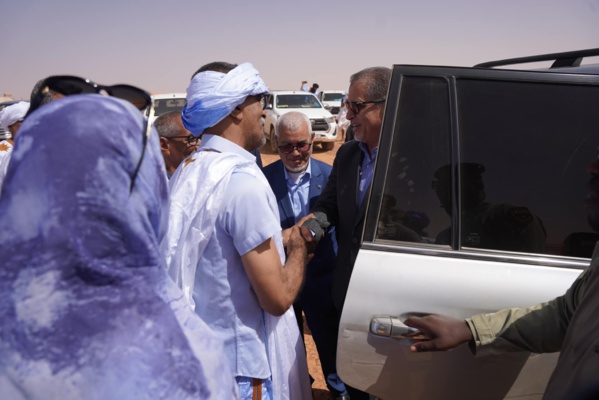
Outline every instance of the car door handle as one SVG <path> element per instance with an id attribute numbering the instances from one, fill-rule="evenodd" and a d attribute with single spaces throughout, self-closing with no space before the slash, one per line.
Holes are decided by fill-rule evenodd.
<path id="1" fill-rule="evenodd" d="M 387 337 L 401 339 L 406 339 L 408 334 L 418 332 L 418 329 L 407 326 L 396 316 L 379 316 L 372 319 L 370 325 L 370 332 L 374 335 Z"/>

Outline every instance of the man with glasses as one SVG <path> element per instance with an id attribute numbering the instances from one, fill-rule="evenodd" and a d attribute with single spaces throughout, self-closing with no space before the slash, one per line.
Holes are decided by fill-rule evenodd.
<path id="1" fill-rule="evenodd" d="M 257 70 L 249 63 L 238 65 L 221 62 L 214 62 L 201 67 L 193 76 L 187 91 L 187 103 L 182 112 L 183 125 L 195 136 L 202 136 L 201 145 L 173 175 L 170 182 L 169 228 L 162 245 L 170 274 L 183 289 L 186 299 L 199 316 L 225 340 L 225 352 L 240 390 L 241 399 L 310 399 L 311 395 L 304 349 L 293 311 L 291 307 L 302 285 L 311 234 L 307 229 L 292 228 L 288 239 L 286 261 L 276 199 L 254 157 L 250 152 L 264 144 L 262 96 L 268 89 Z"/>
<path id="2" fill-rule="evenodd" d="M 153 122 L 160 138 L 160 145 L 165 164 L 167 175 L 169 179 L 183 160 L 195 151 L 199 144 L 199 138 L 192 135 L 183 125 L 180 111 L 171 111 L 161 115 Z"/>
<path id="3" fill-rule="evenodd" d="M 364 223 L 366 202 L 364 200 L 369 192 L 379 141 L 385 102 L 392 71 L 384 67 L 372 67 L 360 71 L 351 76 L 347 100 L 344 104 L 347 109 L 346 117 L 350 122 L 350 126 L 354 133 L 355 140 L 345 143 L 337 152 L 332 171 L 326 186 L 317 203 L 310 211 L 320 216 L 316 221 L 324 228 L 330 224 L 335 227 L 339 248 L 336 269 L 334 275 L 332 291 L 333 302 L 340 314 L 342 309 L 353 268 L 359 248 Z M 347 386 L 351 399 L 369 399 L 368 395 Z"/>
<path id="4" fill-rule="evenodd" d="M 301 112 L 290 112 L 282 115 L 277 121 L 275 132 L 280 160 L 265 167 L 263 171 L 277 199 L 281 226 L 285 230 L 290 228 L 302 219 L 316 202 L 326 183 L 331 171 L 331 166 L 312 158 L 314 134 L 311 130 L 311 124 L 309 118 Z M 344 384 L 338 377 L 335 366 L 337 342 L 337 332 L 335 322 L 338 317 L 330 296 L 333 274 L 336 263 L 336 255 L 337 245 L 333 231 L 321 240 L 316 248 L 314 257 L 307 265 L 305 284 L 294 305 L 294 309 L 299 328 L 303 335 L 303 310 L 318 352 L 325 380 L 330 391 L 337 398 L 347 394 Z"/>

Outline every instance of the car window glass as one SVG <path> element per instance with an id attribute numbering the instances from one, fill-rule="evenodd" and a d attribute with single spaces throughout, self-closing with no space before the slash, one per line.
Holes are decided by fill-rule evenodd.
<path id="1" fill-rule="evenodd" d="M 587 225 L 586 210 L 583 203 L 588 178 L 584 168 L 596 155 L 599 133 L 599 117 L 597 110 L 599 91 L 597 87 L 561 84 L 522 82 L 504 82 L 464 79 L 457 82 L 460 141 L 461 217 L 461 247 L 468 247 L 581 257 L 590 257 L 595 242 L 598 238 Z M 446 172 L 438 172 L 440 183 L 451 175 Z"/>
<path id="2" fill-rule="evenodd" d="M 168 112 L 173 111 L 181 111 L 186 103 L 186 98 L 173 98 L 171 99 L 154 99 L 154 114 L 156 117 Z"/>
<path id="3" fill-rule="evenodd" d="M 322 108 L 321 104 L 315 96 L 310 94 L 279 94 L 276 100 L 276 104 L 278 108 Z"/>
<path id="4" fill-rule="evenodd" d="M 442 166 L 450 163 L 450 122 L 448 84 L 444 79 L 437 79 L 413 77 L 403 77 L 397 113 L 399 117 L 396 122 L 382 197 L 375 239 L 421 242 L 434 244 L 438 235 L 450 225 L 450 216 L 440 205 L 440 201 L 432 186 L 435 171 Z"/>
<path id="5" fill-rule="evenodd" d="M 337 92 L 333 93 L 324 93 L 323 96 L 322 100 L 325 101 L 339 101 L 342 99 L 343 95 L 343 93 Z"/>

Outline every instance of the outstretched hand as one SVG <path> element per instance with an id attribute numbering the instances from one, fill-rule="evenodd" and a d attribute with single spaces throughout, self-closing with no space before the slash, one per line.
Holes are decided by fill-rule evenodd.
<path id="1" fill-rule="evenodd" d="M 473 336 L 469 327 L 465 321 L 441 315 L 432 314 L 424 317 L 410 317 L 403 322 L 409 326 L 417 329 L 420 331 L 409 335 L 409 336 L 419 340 L 410 347 L 411 351 L 415 352 L 436 351 L 442 351 L 451 349 L 473 340 Z"/>
<path id="2" fill-rule="evenodd" d="M 308 261 L 312 259 L 314 254 L 316 243 L 309 229 L 305 227 L 293 226 L 287 230 L 286 230 L 289 234 L 287 245 L 287 250 L 288 252 L 292 251 L 297 248 L 304 248 L 306 256 Z"/>

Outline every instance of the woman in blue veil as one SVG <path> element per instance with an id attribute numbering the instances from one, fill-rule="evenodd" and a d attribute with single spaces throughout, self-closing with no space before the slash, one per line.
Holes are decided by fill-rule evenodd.
<path id="1" fill-rule="evenodd" d="M 237 399 L 236 386 L 229 367 L 225 364 L 221 341 L 187 305 L 181 292 L 167 275 L 158 246 L 166 225 L 167 184 L 156 132 L 144 141 L 145 120 L 138 110 L 122 100 L 95 95 L 74 95 L 48 104 L 31 114 L 21 126 L 0 198 L 0 399 Z"/>

